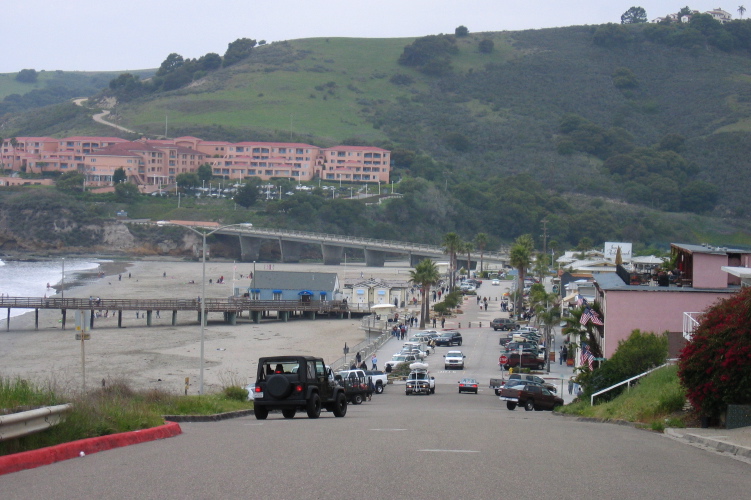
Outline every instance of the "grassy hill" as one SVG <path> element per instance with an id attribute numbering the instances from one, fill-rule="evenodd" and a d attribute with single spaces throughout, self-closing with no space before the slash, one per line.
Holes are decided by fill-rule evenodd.
<path id="1" fill-rule="evenodd" d="M 176 91 L 156 93 L 118 104 L 114 111 L 121 124 L 144 133 L 161 136 L 168 118 L 170 136 L 189 134 L 208 139 L 241 140 L 296 140 L 324 146 L 336 143 L 370 143 L 394 149 L 395 178 L 406 179 L 399 192 L 413 193 L 412 199 L 394 200 L 371 212 L 372 225 L 364 224 L 365 234 L 384 236 L 419 220 L 409 237 L 429 242 L 454 229 L 467 239 L 481 230 L 500 242 L 524 233 L 541 234 L 540 220 L 547 217 L 549 234 L 558 241 L 573 244 L 586 235 L 594 240 L 621 239 L 649 244 L 680 240 L 751 245 L 749 230 L 751 175 L 748 164 L 751 153 L 751 58 L 745 50 L 723 52 L 708 45 L 684 48 L 653 42 L 642 34 L 643 27 L 632 27 L 633 39 L 627 44 L 604 46 L 593 42 L 598 27 L 576 27 L 496 33 L 476 33 L 456 39 L 456 52 L 447 57 L 451 70 L 435 76 L 398 63 L 405 47 L 416 39 L 319 38 L 295 40 L 256 47 L 248 58 L 232 66 L 214 71 Z M 26 134 L 103 133 L 78 110 L 68 109 L 53 121 L 32 111 L 9 122 L 6 135 L 22 131 Z M 616 154 L 628 154 L 648 163 L 643 172 L 618 173 L 608 162 Z M 289 207 L 279 207 L 276 223 L 293 226 L 298 223 Z M 664 149 L 660 143 L 667 136 L 681 136 L 680 146 Z M 563 122 L 573 116 L 584 124 L 576 130 L 564 131 Z M 714 193 L 709 208 L 697 209 L 704 191 Z M 485 54 L 478 49 L 482 40 L 492 40 L 494 50 Z M 336 232 L 337 225 L 324 220 L 320 225 Z M 709 217 L 679 213 L 683 210 L 706 213 Z"/>

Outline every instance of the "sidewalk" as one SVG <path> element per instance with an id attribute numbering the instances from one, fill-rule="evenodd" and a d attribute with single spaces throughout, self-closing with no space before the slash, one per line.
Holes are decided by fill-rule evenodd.
<path id="1" fill-rule="evenodd" d="M 743 428 L 730 429 L 702 428 L 669 428 L 665 429 L 665 435 L 673 439 L 705 449 L 717 452 L 751 464 L 751 427 L 745 427 Z"/>

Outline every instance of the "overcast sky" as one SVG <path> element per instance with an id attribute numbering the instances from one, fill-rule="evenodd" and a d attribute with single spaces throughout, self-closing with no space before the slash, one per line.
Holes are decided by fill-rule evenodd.
<path id="1" fill-rule="evenodd" d="M 723 4 L 715 0 L 645 0 L 359 0 L 172 0 L 26 0 L 5 3 L 0 11 L 0 73 L 15 72 L 25 68 L 40 70 L 118 70 L 156 68 L 172 51 L 190 59 L 213 51 L 223 56 L 229 42 L 242 37 L 271 41 L 316 37 L 356 37 L 379 38 L 408 37 L 453 32 L 457 26 L 464 25 L 472 32 L 535 29 L 551 27 L 619 22 L 621 14 L 634 5 L 645 8 L 649 20 L 677 11 L 684 5 L 703 12 L 720 5 L 737 19 L 737 8 L 744 0 Z"/>

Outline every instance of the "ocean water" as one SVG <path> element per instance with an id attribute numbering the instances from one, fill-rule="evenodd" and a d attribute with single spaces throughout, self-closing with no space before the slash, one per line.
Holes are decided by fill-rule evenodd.
<path id="1" fill-rule="evenodd" d="M 13 297 L 32 297 L 55 296 L 56 290 L 52 287 L 62 282 L 63 264 L 61 260 L 31 262 L 19 261 L 0 261 L 0 295 Z M 73 283 L 79 273 L 84 272 L 89 272 L 96 269 L 102 261 L 66 258 L 64 263 L 66 284 Z M 11 309 L 11 317 L 23 314 L 29 311 L 21 309 Z"/>

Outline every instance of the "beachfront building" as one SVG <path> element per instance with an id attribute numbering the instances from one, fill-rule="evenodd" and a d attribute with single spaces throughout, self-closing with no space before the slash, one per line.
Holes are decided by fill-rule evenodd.
<path id="1" fill-rule="evenodd" d="M 596 290 L 596 300 L 600 303 L 604 317 L 604 325 L 601 330 L 601 346 L 605 357 L 610 358 L 617 348 L 619 341 L 624 340 L 636 329 L 658 333 L 668 332 L 670 357 L 676 356 L 697 325 L 702 312 L 717 301 L 725 298 L 739 290 L 745 277 L 751 275 L 751 251 L 706 245 L 672 244 L 671 249 L 676 259 L 676 268 L 673 272 L 660 274 L 645 284 L 630 284 L 637 281 L 627 270 L 619 265 L 616 273 L 595 273 L 593 277 Z"/>
<path id="2" fill-rule="evenodd" d="M 285 178 L 300 182 L 312 181 L 317 178 L 329 181 L 378 184 L 390 182 L 391 161 L 390 151 L 375 147 L 361 146 L 339 146 L 323 148 L 304 143 L 207 141 L 190 136 L 159 140 L 141 139 L 134 141 L 111 137 L 75 137 L 59 139 L 44 137 L 22 137 L 5 139 L 0 148 L 0 162 L 5 170 L 34 173 L 78 171 L 85 174 L 87 186 L 111 186 L 114 171 L 122 167 L 130 182 L 143 186 L 161 186 L 174 184 L 178 174 L 196 172 L 199 166 L 209 164 L 214 176 L 238 182 L 251 178 L 258 178 L 265 181 L 275 178 Z"/>
<path id="3" fill-rule="evenodd" d="M 378 305 L 391 304 L 397 307 L 404 307 L 410 298 L 409 293 L 412 289 L 412 285 L 405 281 L 399 281 L 369 278 L 365 278 L 344 286 L 343 295 L 347 299 L 350 311 L 370 311 L 371 306 Z"/>
<path id="4" fill-rule="evenodd" d="M 249 287 L 235 290 L 235 296 L 246 295 L 252 300 L 260 300 L 267 301 L 278 300 L 307 302 L 335 300 L 341 300 L 340 284 L 337 273 L 276 271 L 257 271 L 253 276 Z"/>

